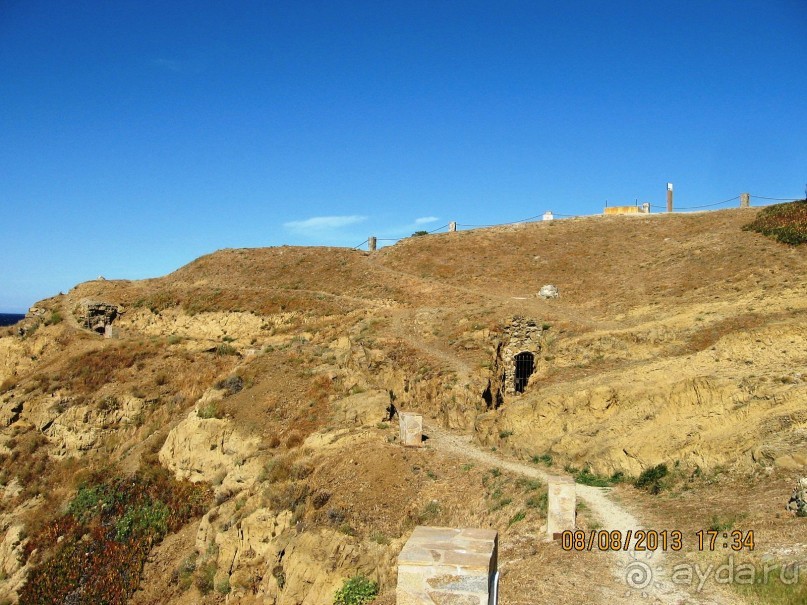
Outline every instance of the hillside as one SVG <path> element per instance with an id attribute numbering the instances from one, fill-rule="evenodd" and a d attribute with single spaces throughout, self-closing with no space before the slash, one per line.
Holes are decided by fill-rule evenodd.
<path id="1" fill-rule="evenodd" d="M 515 470 L 499 471 L 438 440 L 418 450 L 401 448 L 387 408 L 424 413 L 429 431 L 469 435 L 475 449 L 581 479 L 632 478 L 661 463 L 671 470 L 657 495 L 620 482 L 611 495 L 648 527 L 708 528 L 715 523 L 758 531 L 758 548 L 749 560 L 783 555 L 807 560 L 807 524 L 783 511 L 797 478 L 807 473 L 807 246 L 790 246 L 743 229 L 760 211 L 741 209 L 708 213 L 594 217 L 413 237 L 374 253 L 336 248 L 229 249 L 206 255 L 164 277 L 140 281 L 96 280 L 37 304 L 22 325 L 0 331 L 0 503 L 0 602 L 89 602 L 102 575 L 120 603 L 330 603 L 344 579 L 361 573 L 380 583 L 379 604 L 394 602 L 396 556 L 415 524 L 494 527 L 500 531 L 501 603 L 576 602 L 579 583 L 598 577 L 590 602 L 623 603 L 625 588 L 614 583 L 607 553 L 567 553 L 541 541 L 546 485 Z M 801 602 L 798 584 L 783 598 L 712 585 L 708 597 L 718 603 Z M 75 544 L 102 543 L 109 553 L 126 540 L 134 547 L 108 558 L 127 573 L 125 582 L 92 556 L 77 569 Z M 521 394 L 507 390 L 514 377 L 507 350 L 520 351 L 529 338 L 535 368 Z M 102 338 L 87 318 L 87 302 L 106 303 L 114 338 Z M 581 527 L 603 526 L 595 511 L 580 509 Z M 558 286 L 559 298 L 541 299 L 537 293 L 546 284 Z M 131 476 L 139 490 L 122 489 Z"/>

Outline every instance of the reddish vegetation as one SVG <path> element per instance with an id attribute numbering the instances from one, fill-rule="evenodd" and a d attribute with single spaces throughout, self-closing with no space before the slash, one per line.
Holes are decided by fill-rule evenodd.
<path id="1" fill-rule="evenodd" d="M 210 491 L 202 486 L 173 480 L 165 469 L 149 468 L 131 476 L 104 481 L 99 473 L 82 486 L 68 508 L 68 512 L 45 527 L 26 544 L 25 553 L 35 564 L 20 594 L 20 604 L 48 604 L 64 602 L 125 603 L 137 587 L 142 569 L 152 545 L 162 539 L 167 532 L 175 531 L 191 518 L 204 512 L 209 505 Z"/>
<path id="2" fill-rule="evenodd" d="M 796 245 L 807 242 L 807 199 L 790 203 L 772 205 L 761 210 L 754 221 L 743 228 L 743 229 L 756 231 L 786 244 Z"/>

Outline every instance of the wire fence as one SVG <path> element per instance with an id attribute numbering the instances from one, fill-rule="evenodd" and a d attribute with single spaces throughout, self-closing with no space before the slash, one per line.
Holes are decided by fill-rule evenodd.
<path id="1" fill-rule="evenodd" d="M 489 224 L 476 224 L 454 223 L 455 227 L 468 229 L 487 228 L 520 224 L 542 219 L 547 213 L 537 215 L 514 221 Z M 741 194 L 727 199 L 708 204 L 694 206 L 674 207 L 673 212 L 692 210 L 699 210 L 721 206 L 741 200 Z M 788 198 L 770 197 L 748 194 L 749 200 L 763 200 L 773 203 L 759 203 L 753 207 L 760 207 L 770 205 L 774 203 L 798 201 L 803 198 Z M 357 250 L 373 239 L 377 242 L 397 242 L 413 236 L 406 236 L 398 238 L 369 238 L 351 249 Z M 549 213 L 552 217 L 565 219 L 590 217 L 599 215 L 584 214 L 572 215 L 556 213 Z M 415 232 L 419 235 L 427 235 L 436 233 L 451 227 L 452 223 L 448 223 L 431 231 Z M 657 205 L 649 204 L 649 208 L 662 209 L 666 211 L 666 205 Z"/>

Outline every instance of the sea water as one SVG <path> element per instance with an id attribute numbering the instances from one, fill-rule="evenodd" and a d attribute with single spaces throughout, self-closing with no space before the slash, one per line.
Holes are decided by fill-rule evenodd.
<path id="1" fill-rule="evenodd" d="M 22 314 L 6 314 L 0 313 L 0 326 L 9 326 L 14 324 L 23 319 L 26 316 Z"/>

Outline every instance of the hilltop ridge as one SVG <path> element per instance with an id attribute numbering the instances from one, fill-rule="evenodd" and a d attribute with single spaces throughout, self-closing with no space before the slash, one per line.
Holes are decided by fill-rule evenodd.
<path id="1" fill-rule="evenodd" d="M 324 603 L 347 576 L 362 572 L 381 583 L 381 604 L 394 592 L 394 558 L 414 523 L 475 524 L 501 528 L 506 548 L 520 549 L 526 526 L 540 527 L 544 513 L 534 487 L 508 474 L 495 479 L 449 452 L 400 450 L 388 409 L 419 411 L 437 426 L 471 435 L 476 445 L 524 460 L 541 459 L 574 472 L 632 477 L 665 463 L 682 483 L 727 472 L 781 487 L 807 465 L 807 377 L 807 248 L 788 246 L 743 229 L 760 211 L 740 209 L 691 214 L 586 217 L 408 238 L 376 252 L 320 247 L 229 249 L 205 255 L 163 277 L 139 281 L 95 280 L 37 304 L 23 324 L 0 332 L 0 453 L 4 477 L 0 563 L 6 576 L 0 597 L 19 595 L 28 573 L 47 563 L 24 546 L 57 517 L 88 479 L 80 468 L 104 469 L 107 474 L 168 471 L 175 482 L 188 480 L 211 489 L 202 517 L 168 533 L 147 564 L 133 602 L 230 602 Z M 508 391 L 509 347 L 519 348 L 522 320 L 530 325 L 532 370 L 523 393 Z M 86 327 L 87 300 L 115 308 L 107 340 Z M 502 594 L 517 602 L 540 588 L 503 577 Z M 546 283 L 558 286 L 560 298 L 543 300 L 537 293 Z M 23 473 L 14 462 L 25 451 L 37 473 Z M 621 497 L 642 505 L 644 496 L 625 486 Z M 763 517 L 776 537 L 787 521 Z M 544 554 L 523 554 L 523 565 L 536 565 Z M 696 483 L 687 489 L 708 491 L 709 485 Z M 582 513 L 581 524 L 597 524 Z"/>

